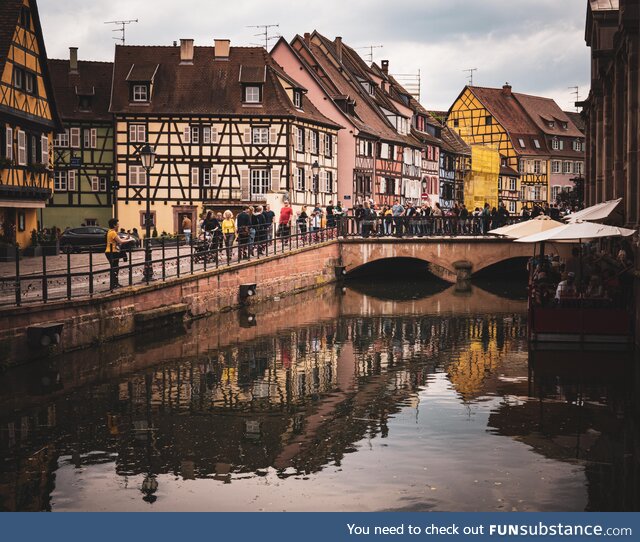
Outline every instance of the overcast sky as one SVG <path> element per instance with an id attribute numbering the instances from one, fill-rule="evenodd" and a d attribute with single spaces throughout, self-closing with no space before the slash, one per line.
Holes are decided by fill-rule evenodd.
<path id="1" fill-rule="evenodd" d="M 112 60 L 116 34 L 104 21 L 134 19 L 140 21 L 127 26 L 127 45 L 168 45 L 181 38 L 194 38 L 197 45 L 211 45 L 214 38 L 230 38 L 233 46 L 264 43 L 264 38 L 253 35 L 261 31 L 247 25 L 280 24 L 269 32 L 279 33 L 289 40 L 295 35 L 316 29 L 328 37 L 342 36 L 345 43 L 353 47 L 384 45 L 373 50 L 375 61 L 389 59 L 391 74 L 421 72 L 422 103 L 430 109 L 448 109 L 468 80 L 464 68 L 475 68 L 474 85 L 499 87 L 508 80 L 514 91 L 552 97 L 567 111 L 575 101 L 568 87 L 580 86 L 580 98 L 587 96 L 589 84 L 589 54 L 583 38 L 587 0 L 319 0 L 313 2 L 280 0 L 229 0 L 223 1 L 177 0 L 39 0 L 39 6 L 49 58 L 67 58 L 69 46 L 79 46 L 79 59 Z M 368 59 L 368 50 L 359 50 Z"/>

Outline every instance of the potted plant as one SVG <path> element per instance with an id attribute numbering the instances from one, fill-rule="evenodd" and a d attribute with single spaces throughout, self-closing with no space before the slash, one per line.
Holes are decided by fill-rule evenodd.
<path id="1" fill-rule="evenodd" d="M 31 246 L 24 250 L 25 255 L 30 256 L 42 256 L 43 254 L 47 256 L 57 256 L 60 252 L 58 229 L 54 225 L 54 227 L 40 231 L 32 230 L 31 235 Z"/>
<path id="2" fill-rule="evenodd" d="M 49 172 L 48 165 L 43 163 L 32 163 L 27 166 L 27 171 L 34 174 L 44 174 Z"/>
<path id="3" fill-rule="evenodd" d="M 5 157 L 0 157 L 0 171 L 2 171 L 12 166 L 14 162 L 10 159 Z"/>
<path id="4" fill-rule="evenodd" d="M 31 245 L 24 250 L 24 256 L 42 256 L 42 247 L 40 246 L 38 233 L 36 229 L 31 230 Z"/>

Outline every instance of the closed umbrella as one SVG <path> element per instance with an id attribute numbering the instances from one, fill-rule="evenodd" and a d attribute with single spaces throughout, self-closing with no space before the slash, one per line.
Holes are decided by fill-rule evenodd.
<path id="1" fill-rule="evenodd" d="M 620 197 L 619 199 L 611 200 L 599 203 L 572 214 L 565 216 L 564 220 L 571 223 L 580 220 L 597 221 L 609 218 L 614 212 L 622 200 Z"/>
<path id="2" fill-rule="evenodd" d="M 535 234 L 563 226 L 563 223 L 552 219 L 549 216 L 541 215 L 536 218 L 497 228 L 488 232 L 489 234 L 505 236 L 511 239 L 517 239 Z"/>
<path id="3" fill-rule="evenodd" d="M 514 241 L 523 243 L 554 242 L 558 242 L 579 243 L 595 239 L 609 237 L 626 237 L 635 234 L 636 230 L 588 222 L 578 221 L 549 230 L 517 239 Z"/>

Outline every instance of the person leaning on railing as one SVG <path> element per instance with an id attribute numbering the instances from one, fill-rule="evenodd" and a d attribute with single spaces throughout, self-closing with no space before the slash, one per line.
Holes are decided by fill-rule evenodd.
<path id="1" fill-rule="evenodd" d="M 231 260 L 232 247 L 236 237 L 236 229 L 233 214 L 230 210 L 226 210 L 223 215 L 221 227 L 227 254 L 227 261 Z"/>
<path id="2" fill-rule="evenodd" d="M 110 289 L 112 290 L 121 287 L 118 280 L 119 268 L 119 263 L 121 258 L 120 247 L 123 242 L 118 233 L 118 219 L 113 218 L 108 221 L 109 229 L 106 235 L 106 242 L 105 255 L 110 265 Z"/>

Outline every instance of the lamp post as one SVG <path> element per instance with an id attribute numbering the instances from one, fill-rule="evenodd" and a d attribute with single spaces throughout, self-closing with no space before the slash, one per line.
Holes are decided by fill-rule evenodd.
<path id="1" fill-rule="evenodd" d="M 315 160 L 311 167 L 312 171 L 313 179 L 313 190 L 316 201 L 313 203 L 316 204 L 319 202 L 317 201 L 319 190 L 319 168 L 320 170 L 319 164 L 317 160 Z"/>
<path id="2" fill-rule="evenodd" d="M 152 251 L 150 243 L 152 216 L 150 208 L 150 172 L 154 165 L 156 156 L 155 152 L 147 143 L 139 152 L 142 166 L 146 172 L 146 201 L 145 224 L 145 259 L 143 275 L 144 279 L 147 283 L 153 279 Z"/>

